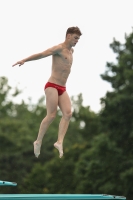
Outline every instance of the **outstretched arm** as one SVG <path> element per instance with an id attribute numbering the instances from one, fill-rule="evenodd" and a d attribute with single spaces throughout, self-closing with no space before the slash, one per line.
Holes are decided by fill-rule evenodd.
<path id="1" fill-rule="evenodd" d="M 44 51 L 40 53 L 34 54 L 20 61 L 19 61 L 12 65 L 13 68 L 15 65 L 19 65 L 20 66 L 24 64 L 26 62 L 40 59 L 45 57 L 49 57 L 48 56 L 60 53 L 61 49 L 62 49 L 62 45 L 59 45 L 55 46 Z"/>

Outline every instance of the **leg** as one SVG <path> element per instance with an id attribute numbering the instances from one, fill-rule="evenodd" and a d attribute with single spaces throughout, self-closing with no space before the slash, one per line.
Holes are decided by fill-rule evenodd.
<path id="1" fill-rule="evenodd" d="M 70 99 L 67 93 L 68 92 L 64 92 L 60 97 L 59 95 L 59 106 L 61 110 L 63 115 L 59 125 L 58 139 L 56 143 L 54 145 L 59 151 L 59 155 L 60 153 L 59 157 L 61 158 L 63 155 L 63 142 L 66 132 L 68 128 L 70 119 L 72 115 L 71 110 L 71 104 Z"/>
<path id="2" fill-rule="evenodd" d="M 54 119 L 55 118 L 58 104 L 58 93 L 56 89 L 51 87 L 49 87 L 45 90 L 46 98 L 46 104 L 47 114 L 46 116 L 42 121 L 40 125 L 39 131 L 37 139 L 33 144 L 34 144 L 34 153 L 36 157 L 38 157 L 40 153 L 40 150 L 42 142 L 44 135 L 46 132 L 49 126 L 52 122 Z"/>

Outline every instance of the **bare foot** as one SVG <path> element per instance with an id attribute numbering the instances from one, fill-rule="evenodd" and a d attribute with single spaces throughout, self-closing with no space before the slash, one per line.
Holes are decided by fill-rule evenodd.
<path id="1" fill-rule="evenodd" d="M 34 152 L 36 158 L 37 156 L 37 159 L 40 154 L 41 143 L 39 143 L 36 141 L 33 143 L 34 147 Z"/>
<path id="2" fill-rule="evenodd" d="M 59 144 L 57 141 L 55 144 L 54 142 L 54 146 L 59 152 L 59 157 L 61 158 L 63 155 L 63 151 L 62 144 Z"/>

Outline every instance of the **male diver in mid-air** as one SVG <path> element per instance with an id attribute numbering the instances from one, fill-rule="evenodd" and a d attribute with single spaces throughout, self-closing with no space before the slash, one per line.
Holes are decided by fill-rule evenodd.
<path id="1" fill-rule="evenodd" d="M 63 155 L 63 143 L 64 137 L 67 131 L 70 119 L 72 115 L 71 108 L 71 104 L 70 99 L 66 90 L 66 83 L 71 70 L 72 63 L 73 59 L 73 53 L 74 51 L 72 47 L 74 47 L 80 38 L 82 34 L 79 28 L 77 27 L 69 27 L 66 32 L 66 37 L 64 42 L 50 48 L 40 53 L 35 54 L 28 57 L 15 63 L 13 66 L 17 65 L 21 66 L 22 65 L 26 62 L 41 59 L 52 55 L 52 72 L 50 77 L 44 88 L 46 97 L 46 104 L 47 114 L 41 123 L 36 141 L 33 143 L 34 147 L 34 153 L 36 157 L 38 157 L 40 153 L 41 146 L 43 138 L 49 126 L 52 122 L 56 116 L 57 109 L 58 105 L 62 112 L 62 117 L 59 125 L 58 138 L 56 142 L 54 143 L 54 147 L 58 149 L 60 159 Z"/>

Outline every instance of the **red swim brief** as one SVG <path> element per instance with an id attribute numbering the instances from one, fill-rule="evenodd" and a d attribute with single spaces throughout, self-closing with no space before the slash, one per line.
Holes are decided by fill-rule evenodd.
<path id="1" fill-rule="evenodd" d="M 62 86 L 49 82 L 47 82 L 44 89 L 49 88 L 47 87 L 52 87 L 57 89 L 58 93 L 58 95 L 62 95 L 66 90 L 66 87 Z"/>

